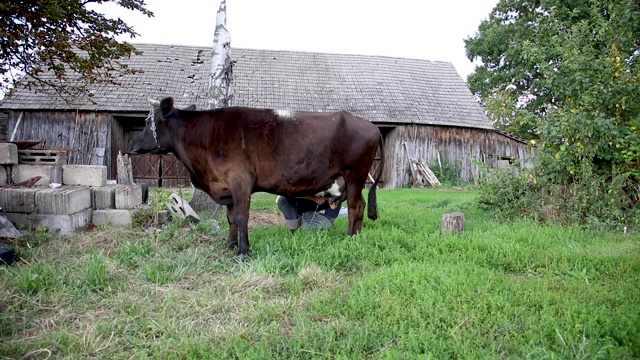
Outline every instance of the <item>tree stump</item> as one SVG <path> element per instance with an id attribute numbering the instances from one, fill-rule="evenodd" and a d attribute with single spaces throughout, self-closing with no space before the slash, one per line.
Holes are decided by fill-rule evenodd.
<path id="1" fill-rule="evenodd" d="M 449 233 L 456 233 L 464 231 L 465 215 L 460 212 L 455 212 L 453 213 L 443 214 L 442 219 L 442 235 Z"/>

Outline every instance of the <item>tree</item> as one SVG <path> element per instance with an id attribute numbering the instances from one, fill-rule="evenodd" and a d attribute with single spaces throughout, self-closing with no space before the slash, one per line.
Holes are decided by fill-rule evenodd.
<path id="1" fill-rule="evenodd" d="M 216 18 L 216 24 L 211 62 L 211 69 L 207 100 L 210 109 L 221 107 L 229 106 L 232 100 L 233 94 L 233 89 L 231 83 L 232 75 L 232 65 L 230 57 L 230 46 L 231 38 L 230 34 L 226 28 L 226 1 L 222 0 L 219 7 Z M 191 204 L 196 211 L 209 211 L 214 214 L 220 210 L 221 206 L 213 201 L 209 195 L 202 190 L 196 189 Z"/>
<path id="2" fill-rule="evenodd" d="M 537 142 L 540 161 L 537 167 L 538 175 L 552 183 L 567 184 L 599 184 L 603 187 L 618 183 L 628 201 L 619 202 L 624 207 L 634 206 L 640 202 L 640 5 L 636 0 L 573 0 L 501 0 L 475 35 L 465 40 L 468 58 L 481 60 L 483 64 L 467 79 L 472 92 L 482 99 L 497 127 L 505 127 L 519 135 L 525 135 Z"/>
<path id="3" fill-rule="evenodd" d="M 502 0 L 481 25 L 477 34 L 465 40 L 468 58 L 481 60 L 483 64 L 468 79 L 472 92 L 481 98 L 488 107 L 494 120 L 498 119 L 497 125 L 521 124 L 518 135 L 540 139 L 543 146 L 559 159 L 569 157 L 573 161 L 583 158 L 619 170 L 640 171 L 639 160 L 640 76 L 640 4 L 630 0 L 599 1 L 529 0 Z M 576 164 L 566 164 L 562 167 L 569 167 L 569 173 L 576 170 Z M 507 109 L 506 114 L 498 109 Z"/>
<path id="4" fill-rule="evenodd" d="M 124 8 L 141 12 L 150 17 L 154 14 L 146 9 L 144 0 L 39 0 L 35 1 L 17 0 L 10 0 L 0 3 L 0 85 L 6 93 L 20 81 L 20 85 L 31 88 L 52 90 L 63 99 L 70 101 L 80 96 L 89 95 L 88 88 L 89 84 L 102 83 L 117 84 L 117 75 L 137 72 L 117 60 L 138 53 L 131 44 L 117 41 L 116 37 L 127 34 L 134 38 L 137 34 L 132 28 L 120 19 L 111 19 L 87 7 L 96 4 L 113 2 Z"/>

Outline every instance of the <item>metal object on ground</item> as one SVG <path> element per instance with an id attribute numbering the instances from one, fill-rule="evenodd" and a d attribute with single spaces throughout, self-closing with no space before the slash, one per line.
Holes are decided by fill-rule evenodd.
<path id="1" fill-rule="evenodd" d="M 331 219 L 327 216 L 321 213 L 317 212 L 307 212 L 302 215 L 302 229 L 326 229 L 331 227 L 333 223 Z"/>

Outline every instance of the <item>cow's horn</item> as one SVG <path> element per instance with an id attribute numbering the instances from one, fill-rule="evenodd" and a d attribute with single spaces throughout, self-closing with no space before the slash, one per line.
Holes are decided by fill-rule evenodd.
<path id="1" fill-rule="evenodd" d="M 159 107 L 160 105 L 160 101 L 149 98 L 148 99 L 148 100 L 153 107 Z"/>

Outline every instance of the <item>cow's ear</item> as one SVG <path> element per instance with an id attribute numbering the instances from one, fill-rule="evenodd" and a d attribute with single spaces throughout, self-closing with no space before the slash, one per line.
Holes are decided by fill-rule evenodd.
<path id="1" fill-rule="evenodd" d="M 196 106 L 197 105 L 193 104 L 189 106 L 184 109 L 185 110 L 189 110 L 191 111 L 196 110 Z"/>
<path id="2" fill-rule="evenodd" d="M 165 117 L 169 115 L 174 109 L 174 101 L 172 97 L 169 97 L 165 98 L 161 101 L 160 106 L 161 114 Z"/>

